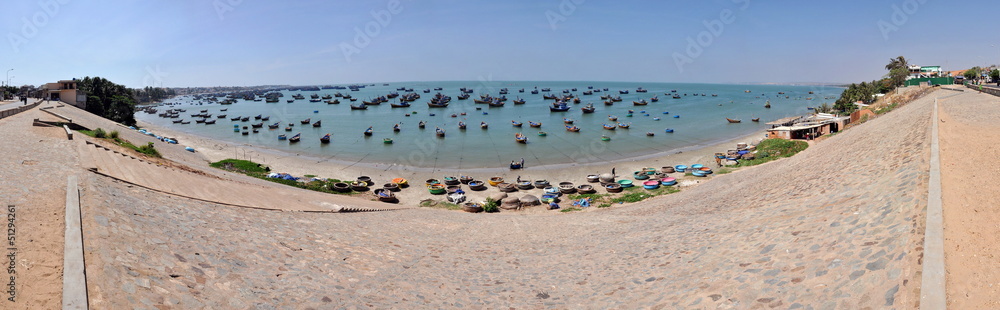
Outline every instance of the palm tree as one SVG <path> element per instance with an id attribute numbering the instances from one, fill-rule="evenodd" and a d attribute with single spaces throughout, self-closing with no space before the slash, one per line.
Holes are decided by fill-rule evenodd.
<path id="1" fill-rule="evenodd" d="M 898 56 L 898 57 L 890 59 L 890 63 L 885 66 L 885 69 L 890 70 L 890 71 L 897 68 L 907 68 L 909 65 L 907 60 L 902 56 Z"/>

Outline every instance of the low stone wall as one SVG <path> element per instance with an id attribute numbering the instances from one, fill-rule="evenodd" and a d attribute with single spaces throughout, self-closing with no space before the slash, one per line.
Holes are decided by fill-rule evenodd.
<path id="1" fill-rule="evenodd" d="M 15 115 L 22 112 L 36 107 L 41 104 L 42 101 L 39 101 L 33 104 L 10 109 L 6 110 L 0 111 L 0 119 Z"/>

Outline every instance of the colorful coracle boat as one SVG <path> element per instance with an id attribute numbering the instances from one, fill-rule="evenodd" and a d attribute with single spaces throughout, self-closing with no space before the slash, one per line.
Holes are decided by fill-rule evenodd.
<path id="1" fill-rule="evenodd" d="M 425 181 L 425 185 L 429 186 L 435 184 L 441 184 L 441 182 L 437 179 L 433 179 L 433 178 Z"/>
<path id="2" fill-rule="evenodd" d="M 656 173 L 656 169 L 651 167 L 644 167 L 643 169 L 642 167 L 642 172 L 647 175 L 652 175 Z"/>
<path id="3" fill-rule="evenodd" d="M 527 143 L 527 137 L 524 135 L 520 133 L 516 133 L 515 136 L 515 138 L 516 142 L 524 144 L 525 143 Z"/>
<path id="4" fill-rule="evenodd" d="M 692 169 L 700 169 L 704 167 L 704 165 L 700 164 L 694 164 L 689 167 Z"/>
<path id="5" fill-rule="evenodd" d="M 643 182 L 643 185 L 644 189 L 651 190 L 659 188 L 660 184 L 660 182 L 655 180 L 651 180 Z"/>
<path id="6" fill-rule="evenodd" d="M 575 121 L 571 119 L 565 118 L 564 119 L 564 123 L 567 124 L 573 124 Z"/>
<path id="7" fill-rule="evenodd" d="M 644 180 L 649 179 L 649 176 L 644 173 L 641 171 L 636 171 L 633 173 L 633 177 L 637 180 Z"/>
<path id="8" fill-rule="evenodd" d="M 630 180 L 620 180 L 616 182 L 623 188 L 633 187 L 633 182 Z"/>
<path id="9" fill-rule="evenodd" d="M 512 126 L 517 127 L 522 127 L 523 123 L 515 121 L 512 120 Z"/>
<path id="10" fill-rule="evenodd" d="M 611 125 L 607 124 L 603 124 L 603 128 L 607 130 L 615 130 L 617 128 L 616 125 L 612 124 Z"/>
<path id="11" fill-rule="evenodd" d="M 384 138 L 383 141 L 384 144 L 393 144 L 393 139 L 389 138 Z"/>
<path id="12" fill-rule="evenodd" d="M 533 128 L 539 128 L 543 125 L 542 124 L 541 122 L 536 123 L 536 122 L 529 121 L 529 126 Z"/>
<path id="13" fill-rule="evenodd" d="M 662 178 L 660 181 L 661 184 L 665 186 L 672 186 L 676 184 L 676 179 L 672 177 L 668 177 L 666 178 Z"/>
<path id="14" fill-rule="evenodd" d="M 503 183 L 504 179 L 502 177 L 496 176 L 495 177 L 491 177 L 488 182 L 490 186 L 497 186 L 497 184 L 502 183 Z"/>
<path id="15" fill-rule="evenodd" d="M 669 133 L 673 133 L 674 131 L 674 129 L 668 128 L 664 130 L 666 131 L 664 132 Z"/>
<path id="16" fill-rule="evenodd" d="M 704 177 L 708 175 L 703 171 L 699 170 L 692 170 L 692 175 L 698 177 Z"/>
<path id="17" fill-rule="evenodd" d="M 429 194 L 430 193 L 435 195 L 444 194 L 446 191 L 444 185 L 440 184 L 434 184 L 432 185 L 428 185 Z"/>
<path id="18" fill-rule="evenodd" d="M 677 165 L 673 168 L 675 168 L 676 172 L 683 173 L 684 173 L 686 169 L 688 169 L 689 168 L 685 165 Z"/>
<path id="19" fill-rule="evenodd" d="M 538 132 L 538 136 L 547 136 L 547 133 L 543 131 L 539 131 L 541 132 Z"/>
<path id="20" fill-rule="evenodd" d="M 625 124 L 627 123 L 619 123 L 616 125 L 620 128 L 625 129 L 629 129 L 631 124 L 632 123 Z"/>
<path id="21" fill-rule="evenodd" d="M 396 184 L 397 186 L 401 188 L 406 187 L 408 186 L 408 182 L 407 179 L 403 178 L 393 178 L 391 182 Z"/>
<path id="22" fill-rule="evenodd" d="M 572 132 L 579 132 L 580 130 L 580 128 L 576 126 L 566 126 L 566 130 Z"/>
<path id="23" fill-rule="evenodd" d="M 444 178 L 444 184 L 449 185 L 456 185 L 460 184 L 460 182 L 458 178 L 452 176 L 448 176 Z"/>
<path id="24" fill-rule="evenodd" d="M 601 141 L 610 141 L 611 139 L 610 137 L 606 136 L 602 136 L 601 139 Z"/>

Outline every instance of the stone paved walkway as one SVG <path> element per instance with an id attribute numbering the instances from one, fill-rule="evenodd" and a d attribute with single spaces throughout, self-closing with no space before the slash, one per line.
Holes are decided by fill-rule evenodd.
<path id="1" fill-rule="evenodd" d="M 577 214 L 470 214 L 430 210 L 413 210 L 360 214 L 308 214 L 235 209 L 166 196 L 92 175 L 82 178 L 87 265 L 93 308 L 262 308 L 266 309 L 389 308 L 591 308 L 874 309 L 915 308 L 919 301 L 919 276 L 927 177 L 931 100 L 928 96 L 818 144 L 795 157 L 717 177 L 699 187 L 630 206 Z"/>

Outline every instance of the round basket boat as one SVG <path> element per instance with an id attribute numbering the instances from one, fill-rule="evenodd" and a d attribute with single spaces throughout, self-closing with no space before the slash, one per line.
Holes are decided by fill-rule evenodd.
<path id="1" fill-rule="evenodd" d="M 382 188 L 384 189 L 377 189 L 373 191 L 373 193 L 377 200 L 384 202 L 396 202 L 398 201 L 396 197 L 387 189 Z"/>
<path id="2" fill-rule="evenodd" d="M 339 192 L 347 192 L 351 191 L 351 188 L 349 184 L 342 182 L 337 182 L 333 184 L 333 190 Z"/>
<path id="3" fill-rule="evenodd" d="M 656 179 L 660 179 L 664 178 L 668 176 L 666 173 L 659 172 L 655 174 L 654 174 L 652 178 Z"/>
<path id="4" fill-rule="evenodd" d="M 474 180 L 469 182 L 469 184 L 470 190 L 477 191 L 481 191 L 487 189 L 485 182 L 481 181 Z"/>
<path id="5" fill-rule="evenodd" d="M 446 187 L 446 191 L 448 194 L 452 194 L 461 191 L 461 186 L 455 185 L 451 185 L 453 186 L 448 186 Z"/>
<path id="6" fill-rule="evenodd" d="M 599 182 L 600 178 L 599 175 L 592 174 L 587 176 L 587 181 L 590 183 L 595 183 Z"/>
<path id="7" fill-rule="evenodd" d="M 687 168 L 689 168 L 685 165 L 677 165 L 674 167 L 676 172 L 684 173 Z"/>
<path id="8" fill-rule="evenodd" d="M 491 177 L 488 182 L 490 186 L 496 186 L 499 184 L 504 182 L 504 180 L 502 177 L 496 176 L 495 177 Z"/>
<path id="9" fill-rule="evenodd" d="M 539 189 L 548 187 L 550 184 L 547 180 L 541 179 L 539 180 L 534 181 L 534 187 Z"/>
<path id="10" fill-rule="evenodd" d="M 514 210 L 520 208 L 520 199 L 516 197 L 508 197 L 501 200 L 500 208 L 502 209 L 509 210 Z"/>
<path id="11" fill-rule="evenodd" d="M 472 213 L 476 213 L 481 212 L 484 210 L 482 205 L 478 203 L 473 203 L 469 202 L 471 203 L 466 203 L 462 206 L 462 210 L 466 212 Z"/>
<path id="12" fill-rule="evenodd" d="M 605 185 L 606 192 L 613 193 L 617 193 L 622 191 L 623 190 L 622 186 L 617 183 L 612 183 Z"/>
<path id="13" fill-rule="evenodd" d="M 695 164 L 690 166 L 691 169 L 696 169 L 694 170 L 700 169 L 704 167 L 704 165 L 700 164 Z"/>
<path id="14" fill-rule="evenodd" d="M 655 180 L 651 180 L 643 182 L 643 188 L 649 190 L 653 190 L 659 188 L 660 184 L 660 182 Z"/>
<path id="15" fill-rule="evenodd" d="M 408 181 L 404 178 L 395 178 L 391 181 L 396 184 L 401 188 L 408 187 Z"/>
<path id="16" fill-rule="evenodd" d="M 428 189 L 430 193 L 435 195 L 444 194 L 446 193 L 446 190 L 444 186 L 440 184 L 431 184 L 433 185 L 428 185 Z"/>
<path id="17" fill-rule="evenodd" d="M 534 186 L 533 186 L 531 181 L 522 181 L 517 183 L 517 188 L 523 190 L 529 190 L 534 189 Z"/>
<path id="18" fill-rule="evenodd" d="M 707 167 L 702 167 L 700 170 L 706 174 L 712 174 L 713 172 L 711 168 Z"/>
<path id="19" fill-rule="evenodd" d="M 560 194 L 560 190 L 556 187 L 549 186 L 549 187 L 544 188 L 544 192 L 547 194 Z"/>
<path id="20" fill-rule="evenodd" d="M 586 194 L 595 193 L 596 191 L 592 185 L 585 184 L 577 186 L 577 192 L 582 194 Z"/>
<path id="21" fill-rule="evenodd" d="M 457 178 L 450 176 L 444 178 L 444 184 L 447 185 L 456 185 L 460 184 L 460 182 Z"/>
<path id="22" fill-rule="evenodd" d="M 522 207 L 526 207 L 535 206 L 540 204 L 539 198 L 535 196 L 531 195 L 525 195 L 519 199 L 520 204 Z"/>
<path id="23" fill-rule="evenodd" d="M 635 179 L 638 180 L 644 180 L 649 178 L 649 176 L 641 171 L 635 171 L 633 174 Z"/>
<path id="24" fill-rule="evenodd" d="M 357 181 L 366 183 L 369 187 L 370 186 L 374 184 L 370 177 L 366 176 L 361 176 L 357 178 Z"/>
<path id="25" fill-rule="evenodd" d="M 570 194 L 576 192 L 576 188 L 572 182 L 562 182 L 560 183 L 559 184 L 559 189 L 561 193 L 566 194 Z"/>
<path id="26" fill-rule="evenodd" d="M 460 183 L 464 184 L 468 184 L 475 179 L 471 178 L 473 177 L 468 176 L 460 176 L 459 179 Z"/>
<path id="27" fill-rule="evenodd" d="M 400 190 L 398 184 L 394 183 L 385 183 L 383 186 L 384 189 L 395 192 Z"/>
<path id="28" fill-rule="evenodd" d="M 693 176 L 698 177 L 704 177 L 708 175 L 704 172 L 700 170 L 694 170 L 691 172 Z"/>
<path id="29" fill-rule="evenodd" d="M 630 180 L 620 180 L 617 183 L 623 188 L 633 187 L 633 182 Z"/>
<path id="30" fill-rule="evenodd" d="M 672 186 L 677 184 L 676 179 L 672 177 L 667 177 L 669 178 L 664 178 L 660 180 L 661 184 L 664 186 Z"/>
<path id="31" fill-rule="evenodd" d="M 642 169 L 642 172 L 647 175 L 652 175 L 656 173 L 656 169 L 651 167 L 647 167 Z"/>
<path id="32" fill-rule="evenodd" d="M 515 185 L 510 183 L 502 182 L 496 185 L 497 188 L 502 192 L 513 192 L 517 191 L 517 189 Z"/>
<path id="33" fill-rule="evenodd" d="M 361 192 L 362 191 L 366 191 L 369 189 L 367 183 L 358 181 L 357 181 L 350 183 L 350 187 L 352 190 Z"/>
<path id="34" fill-rule="evenodd" d="M 664 173 L 673 173 L 675 172 L 675 168 L 671 166 L 663 166 L 665 167 L 661 167 L 661 172 Z"/>
<path id="35" fill-rule="evenodd" d="M 433 179 L 427 179 L 425 182 L 426 185 L 429 186 L 436 184 L 441 184 L 441 182 L 437 179 Z"/>

